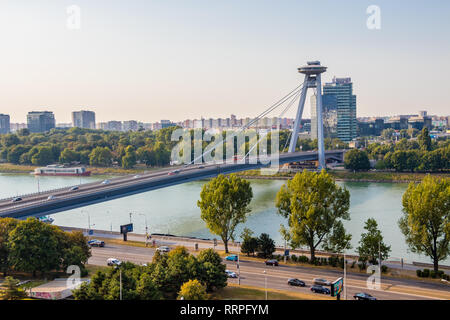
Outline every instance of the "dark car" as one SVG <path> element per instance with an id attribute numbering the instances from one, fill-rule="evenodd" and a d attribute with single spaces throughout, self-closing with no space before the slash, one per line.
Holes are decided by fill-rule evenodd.
<path id="1" fill-rule="evenodd" d="M 298 279 L 294 278 L 290 279 L 289 279 L 287 283 L 289 284 L 287 285 L 296 286 L 305 287 L 305 282 L 302 281 Z"/>
<path id="2" fill-rule="evenodd" d="M 70 188 L 70 191 L 75 191 L 79 189 L 79 187 L 75 186 L 74 186 Z"/>
<path id="3" fill-rule="evenodd" d="M 22 200 L 22 198 L 20 197 L 16 197 L 12 199 L 12 202 L 17 202 Z"/>
<path id="4" fill-rule="evenodd" d="M 103 247 L 105 246 L 105 242 L 100 240 L 94 239 L 89 241 L 88 240 L 88 244 L 92 247 Z"/>
<path id="5" fill-rule="evenodd" d="M 277 266 L 279 265 L 277 260 L 273 259 L 265 261 L 265 264 L 268 265 Z"/>
<path id="6" fill-rule="evenodd" d="M 328 294 L 330 294 L 330 289 L 327 288 L 320 285 L 313 285 L 310 290 L 315 293 Z"/>
<path id="7" fill-rule="evenodd" d="M 377 299 L 369 294 L 365 293 L 357 293 L 353 296 L 355 300 L 375 300 Z"/>

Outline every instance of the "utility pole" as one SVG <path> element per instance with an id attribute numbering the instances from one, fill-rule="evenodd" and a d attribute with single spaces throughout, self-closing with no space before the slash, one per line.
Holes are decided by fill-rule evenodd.
<path id="1" fill-rule="evenodd" d="M 120 278 L 120 300 L 122 300 L 122 274 L 121 269 L 119 266 Z"/>
<path id="2" fill-rule="evenodd" d="M 343 287 L 344 291 L 344 300 L 347 300 L 347 296 L 346 283 L 346 264 L 347 266 L 345 254 L 344 252 L 344 283 L 343 281 L 344 289 Z"/>
<path id="3" fill-rule="evenodd" d="M 267 300 L 267 274 L 265 269 L 264 272 L 263 271 L 265 278 L 265 300 Z"/>
<path id="4" fill-rule="evenodd" d="M 287 243 L 286 245 L 286 240 L 285 238 L 284 247 L 284 263 L 286 263 L 286 247 Z"/>
<path id="5" fill-rule="evenodd" d="M 237 268 L 238 270 L 238 285 L 240 285 L 240 266 L 239 262 L 240 262 L 239 256 L 239 252 L 238 254 Z"/>

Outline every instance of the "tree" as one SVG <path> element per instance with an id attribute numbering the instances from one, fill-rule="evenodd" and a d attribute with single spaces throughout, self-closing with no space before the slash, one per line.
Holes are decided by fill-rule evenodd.
<path id="1" fill-rule="evenodd" d="M 423 127 L 422 131 L 421 132 L 417 138 L 421 149 L 425 151 L 431 151 L 432 145 L 431 138 L 427 127 Z"/>
<path id="2" fill-rule="evenodd" d="M 289 235 L 291 248 L 296 248 L 302 245 L 306 245 L 310 247 L 311 261 L 315 260 L 315 249 L 324 242 L 331 236 L 337 236 L 342 231 L 339 223 L 342 219 L 349 220 L 349 200 L 350 196 L 348 190 L 337 186 L 332 178 L 324 169 L 320 173 L 310 172 L 305 170 L 301 173 L 297 173 L 293 179 L 288 181 L 287 185 L 283 185 L 277 195 L 276 200 L 276 206 L 278 209 L 278 213 L 288 219 L 288 229 L 285 229 L 282 225 L 281 232 Z"/>
<path id="3" fill-rule="evenodd" d="M 54 160 L 54 155 L 51 148 L 49 147 L 40 147 L 37 153 L 32 156 L 31 159 L 32 164 L 37 165 L 46 165 L 50 164 L 55 161 Z"/>
<path id="4" fill-rule="evenodd" d="M 404 216 L 399 221 L 399 226 L 406 239 L 408 245 L 412 252 L 421 254 L 425 254 L 431 258 L 433 262 L 435 272 L 437 272 L 439 261 L 446 259 L 450 252 L 449 239 L 450 241 L 450 179 L 446 178 L 440 179 L 427 175 L 420 184 L 416 185 L 412 182 L 408 187 L 402 198 Z"/>
<path id="5" fill-rule="evenodd" d="M 343 253 L 344 251 L 352 248 L 351 244 L 352 234 L 345 234 L 345 229 L 342 223 L 342 221 L 338 221 L 336 225 L 333 233 L 324 241 L 323 248 L 326 251 L 336 253 Z"/>
<path id="6" fill-rule="evenodd" d="M 345 153 L 345 157 L 344 164 L 346 169 L 355 170 L 369 170 L 370 168 L 370 164 L 368 156 L 366 152 L 357 149 L 353 149 Z"/>
<path id="7" fill-rule="evenodd" d="M 391 128 L 386 128 L 388 129 L 384 129 L 381 133 L 381 135 L 385 140 L 389 140 L 392 139 L 393 136 L 395 132 L 395 130 Z"/>
<path id="8" fill-rule="evenodd" d="M 380 230 L 378 229 L 378 225 L 375 219 L 369 218 L 365 223 L 364 229 L 368 231 L 362 234 L 359 243 L 360 244 L 357 250 L 359 254 L 360 260 L 364 262 L 368 261 L 373 264 L 377 264 L 378 257 L 381 255 L 381 259 L 385 260 L 389 257 L 390 247 L 383 242 L 383 237 Z"/>
<path id="9" fill-rule="evenodd" d="M 136 164 L 136 158 L 137 160 L 136 152 L 133 146 L 129 145 L 125 150 L 125 154 L 122 158 L 122 167 L 126 169 L 129 169 L 135 166 Z"/>
<path id="10" fill-rule="evenodd" d="M 252 190 L 249 182 L 234 175 L 226 176 L 220 175 L 203 186 L 200 195 L 201 200 L 198 201 L 197 204 L 201 211 L 201 218 L 206 222 L 207 226 L 212 233 L 220 236 L 224 244 L 226 253 L 228 253 L 228 241 L 234 238 L 234 233 L 237 225 L 246 221 L 247 215 L 250 211 L 249 206 L 251 200 L 253 196 Z"/>
<path id="11" fill-rule="evenodd" d="M 27 220 L 19 222 L 14 230 L 9 233 L 9 261 L 16 271 L 32 272 L 34 277 L 37 271 L 44 273 L 60 267 L 60 248 L 57 234 L 55 232 L 56 227 L 41 222 L 34 218 L 28 218 Z"/>
<path id="12" fill-rule="evenodd" d="M 273 252 L 275 252 L 275 244 L 274 240 L 270 238 L 270 236 L 266 233 L 262 233 L 258 239 L 257 238 L 258 244 L 258 254 L 264 258 L 268 258 L 272 257 Z"/>
<path id="13" fill-rule="evenodd" d="M 9 243 L 9 233 L 17 226 L 18 220 L 11 218 L 1 218 L 0 221 L 0 272 L 2 272 L 5 277 L 10 268 L 9 254 L 10 250 L 8 245 Z"/>
<path id="14" fill-rule="evenodd" d="M 80 159 L 80 153 L 68 148 L 65 148 L 61 153 L 59 159 L 60 162 L 63 163 L 69 163 L 77 161 L 81 160 Z"/>
<path id="15" fill-rule="evenodd" d="M 258 248 L 258 239 L 252 236 L 253 232 L 249 229 L 248 228 L 244 228 L 243 233 L 242 231 L 241 237 L 243 240 L 241 247 L 241 252 L 248 255 L 249 256 L 250 254 L 254 255 L 255 252 Z"/>
<path id="16" fill-rule="evenodd" d="M 104 167 L 111 165 L 112 159 L 112 155 L 111 150 L 107 147 L 95 147 L 89 155 L 89 160 L 91 165 L 96 166 L 106 166 Z"/>
<path id="17" fill-rule="evenodd" d="M 11 277 L 6 277 L 4 282 L 0 288 L 0 300 L 20 300 L 27 297 L 26 293 L 18 286 L 19 282 L 20 281 Z"/>
<path id="18" fill-rule="evenodd" d="M 181 289 L 178 296 L 179 299 L 183 298 L 185 300 L 206 300 L 207 298 L 206 288 L 199 281 L 195 279 L 196 280 L 190 280 L 184 283 L 181 287 Z"/>
<path id="19" fill-rule="evenodd" d="M 197 261 L 199 265 L 198 279 L 206 286 L 206 291 L 211 291 L 214 289 L 224 288 L 227 283 L 227 277 L 225 273 L 226 265 L 222 263 L 222 259 L 219 254 L 212 249 L 207 249 L 201 251 L 197 257 Z"/>

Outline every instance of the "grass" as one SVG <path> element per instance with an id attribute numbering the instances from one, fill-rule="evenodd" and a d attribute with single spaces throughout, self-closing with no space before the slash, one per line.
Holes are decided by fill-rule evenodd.
<path id="1" fill-rule="evenodd" d="M 257 287 L 242 285 L 239 286 L 235 284 L 228 284 L 228 286 L 211 294 L 211 299 L 216 300 L 265 300 L 265 289 Z M 267 289 L 268 295 L 268 300 L 333 300 L 329 296 L 311 294 L 294 292 L 272 289 Z"/>
<path id="2" fill-rule="evenodd" d="M 93 275 L 99 271 L 105 271 L 109 269 L 110 268 L 106 266 L 102 266 L 86 264 L 85 267 L 88 272 L 88 275 L 89 277 Z"/>

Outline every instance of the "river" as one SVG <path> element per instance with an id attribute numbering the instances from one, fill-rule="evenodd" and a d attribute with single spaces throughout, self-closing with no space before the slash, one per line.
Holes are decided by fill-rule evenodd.
<path id="1" fill-rule="evenodd" d="M 200 212 L 197 205 L 201 188 L 205 181 L 196 181 L 166 188 L 147 192 L 86 207 L 62 212 L 52 215 L 55 225 L 87 228 L 89 219 L 93 229 L 119 231 L 119 225 L 133 222 L 135 233 L 145 233 L 145 220 L 147 219 L 149 231 L 155 233 L 167 233 L 205 238 L 214 238 L 200 217 Z M 351 220 L 344 223 L 347 231 L 352 234 L 352 242 L 353 248 L 347 253 L 354 253 L 364 226 L 364 222 L 369 218 L 375 218 L 378 223 L 387 244 L 391 246 L 391 258 L 402 258 L 407 262 L 417 261 L 429 262 L 429 258 L 409 252 L 397 223 L 402 214 L 401 198 L 408 184 L 394 183 L 338 182 L 340 186 L 344 186 L 350 191 L 350 214 Z M 280 225 L 286 223 L 285 219 L 276 213 L 274 201 L 277 192 L 285 181 L 279 180 L 251 180 L 254 197 L 251 203 L 251 212 L 246 223 L 239 226 L 236 233 L 238 237 L 244 227 L 248 227 L 258 235 L 263 232 L 267 233 L 280 245 L 284 244 L 279 232 Z M 39 189 L 44 190 L 80 184 L 80 177 L 35 177 L 29 174 L 0 174 L 0 198 L 35 192 Z M 81 183 L 104 180 L 105 176 L 82 177 Z M 442 262 L 448 264 L 450 259 Z"/>

